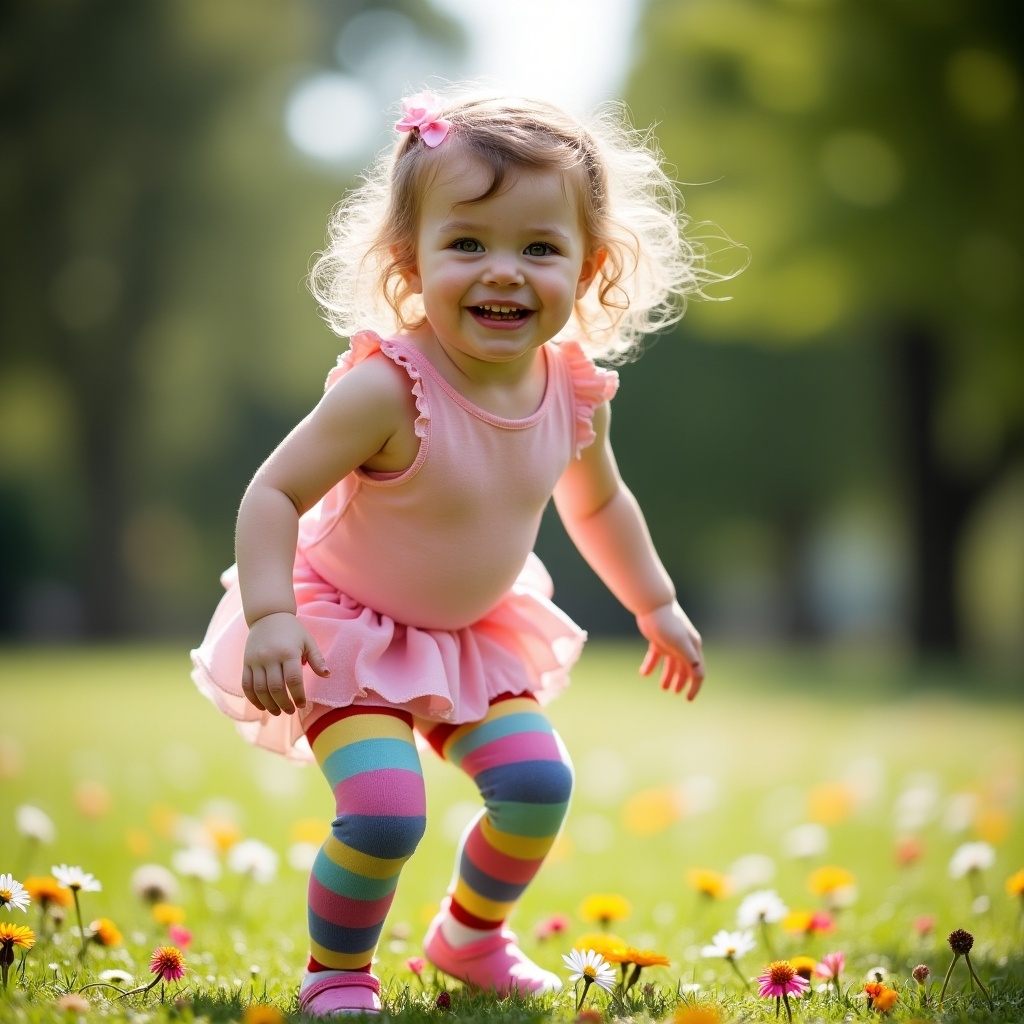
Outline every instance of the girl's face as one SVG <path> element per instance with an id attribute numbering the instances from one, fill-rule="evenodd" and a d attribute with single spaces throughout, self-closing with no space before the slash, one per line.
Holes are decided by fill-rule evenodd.
<path id="1" fill-rule="evenodd" d="M 405 275 L 409 288 L 422 296 L 426 318 L 439 343 L 450 353 L 489 363 L 513 363 L 529 355 L 565 327 L 577 299 L 584 295 L 600 265 L 600 254 L 590 252 L 581 227 L 576 189 L 568 177 L 557 171 L 513 170 L 499 193 L 479 202 L 468 201 L 485 191 L 491 181 L 491 170 L 475 158 L 455 153 L 424 196 L 416 242 L 417 262 Z"/>

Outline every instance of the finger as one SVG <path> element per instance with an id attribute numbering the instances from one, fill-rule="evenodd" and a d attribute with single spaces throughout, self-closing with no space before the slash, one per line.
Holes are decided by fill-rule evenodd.
<path id="1" fill-rule="evenodd" d="M 255 705 L 268 713 L 275 715 L 279 713 L 269 694 L 266 672 L 263 666 L 257 665 L 252 668 L 254 700 Z"/>
<path id="2" fill-rule="evenodd" d="M 649 644 L 649 646 L 640 668 L 640 674 L 645 677 L 650 675 L 656 668 L 662 656 L 656 649 L 653 644 Z"/>
<path id="3" fill-rule="evenodd" d="M 283 670 L 280 665 L 274 665 L 267 669 L 267 687 L 270 698 L 278 710 L 290 714 L 294 712 L 295 708 L 288 691 Z"/>
<path id="4" fill-rule="evenodd" d="M 303 662 L 309 665 L 316 674 L 323 678 L 330 677 L 330 671 L 324 657 L 315 642 L 310 639 L 303 650 Z"/>
<path id="5" fill-rule="evenodd" d="M 696 698 L 702 686 L 705 676 L 705 670 L 702 662 L 700 660 L 691 666 L 690 681 L 690 688 L 687 700 L 692 701 Z"/>
<path id="6" fill-rule="evenodd" d="M 259 710 L 266 710 L 255 693 L 253 671 L 249 666 L 245 666 L 243 670 L 242 681 L 242 690 L 245 698 Z"/>
<path id="7" fill-rule="evenodd" d="M 294 659 L 285 663 L 284 670 L 284 680 L 287 691 L 296 708 L 304 708 L 306 703 L 304 690 L 302 662 L 298 659 Z"/>

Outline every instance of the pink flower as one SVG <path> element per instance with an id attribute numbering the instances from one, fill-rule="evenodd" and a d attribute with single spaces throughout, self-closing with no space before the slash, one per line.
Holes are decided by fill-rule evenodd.
<path id="1" fill-rule="evenodd" d="M 913 926 L 916 933 L 922 938 L 927 936 L 934 930 L 935 924 L 935 918 L 930 915 L 920 915 L 914 919 Z"/>
<path id="2" fill-rule="evenodd" d="M 542 941 L 565 932 L 569 926 L 569 920 L 564 914 L 554 914 L 542 920 L 535 926 L 534 935 L 537 941 Z"/>
<path id="3" fill-rule="evenodd" d="M 403 116 L 395 125 L 395 129 L 400 132 L 409 132 L 416 129 L 425 145 L 433 149 L 445 140 L 451 128 L 451 122 L 440 117 L 440 103 L 433 94 L 423 92 L 403 99 Z"/>
<path id="4" fill-rule="evenodd" d="M 191 943 L 193 938 L 192 931 L 179 924 L 173 923 L 168 926 L 168 934 L 170 939 L 174 945 L 187 950 Z"/>
<path id="5" fill-rule="evenodd" d="M 825 954 L 815 968 L 814 972 L 817 976 L 832 980 L 838 979 L 844 968 L 845 962 L 845 956 L 843 951 L 837 951 L 837 952 Z"/>
<path id="6" fill-rule="evenodd" d="M 417 976 L 420 976 L 426 965 L 426 961 L 423 957 L 413 956 L 406 960 L 405 965 L 407 969 Z"/>
<path id="7" fill-rule="evenodd" d="M 162 946 L 156 948 L 151 956 L 150 971 L 164 981 L 177 981 L 184 975 L 185 971 L 184 957 L 180 950 L 173 946 Z"/>
<path id="8" fill-rule="evenodd" d="M 789 962 L 780 960 L 773 962 L 766 967 L 764 973 L 758 977 L 759 989 L 759 997 L 787 997 L 791 995 L 801 995 L 809 989 L 809 982 L 798 975 L 795 969 Z"/>

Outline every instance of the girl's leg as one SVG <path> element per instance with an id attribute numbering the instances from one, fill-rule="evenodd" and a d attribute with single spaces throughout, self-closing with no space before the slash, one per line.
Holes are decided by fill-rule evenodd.
<path id="1" fill-rule="evenodd" d="M 412 730 L 412 718 L 407 713 L 386 708 L 350 707 L 333 710 L 315 721 L 306 733 L 316 759 L 334 793 L 337 813 L 330 832 L 314 862 L 308 888 L 308 919 L 311 955 L 302 990 L 338 986 L 340 991 L 347 982 L 355 993 L 360 982 L 351 972 L 363 972 L 366 979 L 386 915 L 392 902 L 401 869 L 418 844 L 425 827 L 425 795 L 421 769 Z"/>
<path id="2" fill-rule="evenodd" d="M 558 979 L 529 961 L 515 945 L 514 935 L 501 927 L 553 845 L 568 808 L 573 779 L 572 768 L 563 744 L 532 696 L 505 696 L 495 699 L 483 721 L 457 726 L 444 725 L 424 726 L 425 737 L 444 759 L 457 765 L 473 778 L 486 804 L 463 835 L 449 895 L 427 937 L 428 953 L 440 969 L 481 987 L 506 992 L 515 987 L 528 992 L 560 988 Z"/>

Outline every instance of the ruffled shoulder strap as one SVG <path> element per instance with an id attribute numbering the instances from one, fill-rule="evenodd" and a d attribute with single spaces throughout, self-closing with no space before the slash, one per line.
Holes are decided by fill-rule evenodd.
<path id="1" fill-rule="evenodd" d="M 617 372 L 599 367 L 588 357 L 579 343 L 575 341 L 563 341 L 557 346 L 569 373 L 574 397 L 575 417 L 575 445 L 574 454 L 578 458 L 582 450 L 592 443 L 596 437 L 592 424 L 593 416 L 597 407 L 614 396 L 619 386 L 619 376 Z"/>
<path id="2" fill-rule="evenodd" d="M 325 392 L 354 367 L 379 351 L 406 372 L 412 382 L 412 391 L 417 411 L 417 417 L 414 426 L 416 436 L 422 438 L 427 436 L 429 424 L 429 406 L 423 387 L 422 378 L 409 347 L 393 340 L 383 339 L 373 330 L 362 330 L 351 336 L 348 349 L 339 356 L 337 366 L 332 369 L 325 382 Z"/>

